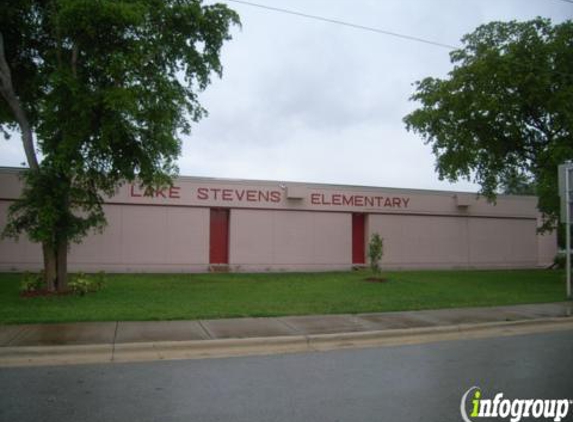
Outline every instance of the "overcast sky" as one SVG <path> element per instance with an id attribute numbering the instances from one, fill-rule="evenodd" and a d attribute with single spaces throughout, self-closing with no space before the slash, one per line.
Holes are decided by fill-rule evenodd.
<path id="1" fill-rule="evenodd" d="M 233 30 L 233 40 L 225 45 L 222 56 L 224 71 L 222 80 L 215 78 L 200 98 L 210 115 L 195 126 L 192 135 L 184 139 L 183 154 L 179 161 L 180 175 L 315 182 L 392 187 L 476 191 L 479 187 L 467 182 L 451 183 L 439 181 L 434 169 L 435 158 L 419 136 L 406 132 L 402 118 L 417 106 L 409 100 L 413 90 L 412 83 L 427 76 L 444 77 L 451 68 L 448 49 L 407 40 L 234 3 L 229 1 L 228 5 L 239 13 L 243 28 Z M 458 46 L 461 37 L 481 24 L 496 20 L 526 20 L 541 16 L 560 22 L 573 17 L 573 3 L 561 0 L 253 0 L 261 4 L 353 23 Z M 8 141 L 0 140 L 0 166 L 18 166 L 26 159 L 18 136 Z"/>

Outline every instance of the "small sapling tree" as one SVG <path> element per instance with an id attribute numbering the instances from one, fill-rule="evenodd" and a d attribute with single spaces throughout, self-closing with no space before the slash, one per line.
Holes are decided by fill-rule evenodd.
<path id="1" fill-rule="evenodd" d="M 380 262 L 382 258 L 383 254 L 383 238 L 377 233 L 372 233 L 368 247 L 368 255 L 370 267 L 373 273 L 377 275 L 380 274 Z"/>

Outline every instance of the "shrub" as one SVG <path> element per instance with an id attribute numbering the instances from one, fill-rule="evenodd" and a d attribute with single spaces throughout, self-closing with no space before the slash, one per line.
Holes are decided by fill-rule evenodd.
<path id="1" fill-rule="evenodd" d="M 46 286 L 44 281 L 43 272 L 37 273 L 30 272 L 26 271 L 28 272 L 24 272 L 20 285 L 20 291 L 26 293 L 37 292 L 45 289 Z"/>
<path id="2" fill-rule="evenodd" d="M 566 266 L 566 254 L 559 253 L 558 252 L 554 258 L 553 267 L 553 268 L 564 269 Z"/>
<path id="3" fill-rule="evenodd" d="M 553 263 L 552 268 L 565 269 L 566 267 L 566 259 L 567 255 L 566 251 L 559 251 L 554 258 L 554 262 Z M 573 265 L 573 252 L 571 255 L 571 261 Z"/>
<path id="4" fill-rule="evenodd" d="M 380 262 L 382 258 L 383 254 L 383 238 L 377 233 L 372 233 L 370 241 L 368 247 L 368 254 L 370 267 L 373 273 L 377 274 L 380 273 Z"/>
<path id="5" fill-rule="evenodd" d="M 102 289 L 105 283 L 105 273 L 100 272 L 90 278 L 84 273 L 77 273 L 70 281 L 68 285 L 71 291 L 75 294 L 82 296 L 90 292 L 95 292 Z"/>

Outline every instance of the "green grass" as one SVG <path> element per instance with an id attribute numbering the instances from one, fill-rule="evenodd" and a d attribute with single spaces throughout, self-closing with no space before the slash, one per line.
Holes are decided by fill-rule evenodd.
<path id="1" fill-rule="evenodd" d="M 391 280 L 386 283 L 373 283 L 362 281 L 368 274 L 363 272 L 243 274 L 111 274 L 107 276 L 106 287 L 101 291 L 83 296 L 20 298 L 19 293 L 20 274 L 0 273 L 0 323 L 19 323 L 130 320 L 163 320 L 260 316 L 375 312 L 438 308 L 483 306 L 560 301 L 565 300 L 564 272 L 544 270 L 516 270 L 512 271 L 419 271 L 385 272 L 384 276 Z"/>

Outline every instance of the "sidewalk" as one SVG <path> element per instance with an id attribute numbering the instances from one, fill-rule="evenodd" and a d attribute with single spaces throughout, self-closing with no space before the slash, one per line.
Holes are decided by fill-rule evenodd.
<path id="1" fill-rule="evenodd" d="M 508 328 L 534 324 L 549 327 L 560 326 L 554 329 L 573 329 L 573 302 L 492 307 L 432 310 L 346 315 L 322 315 L 257 318 L 243 318 L 189 321 L 97 322 L 21 325 L 0 325 L 0 366 L 83 363 L 223 356 L 316 350 L 339 347 L 378 344 L 384 339 L 408 336 L 409 343 L 416 342 L 412 336 L 425 337 L 440 335 L 440 339 L 449 339 L 448 334 L 483 329 L 504 329 L 509 334 Z"/>

